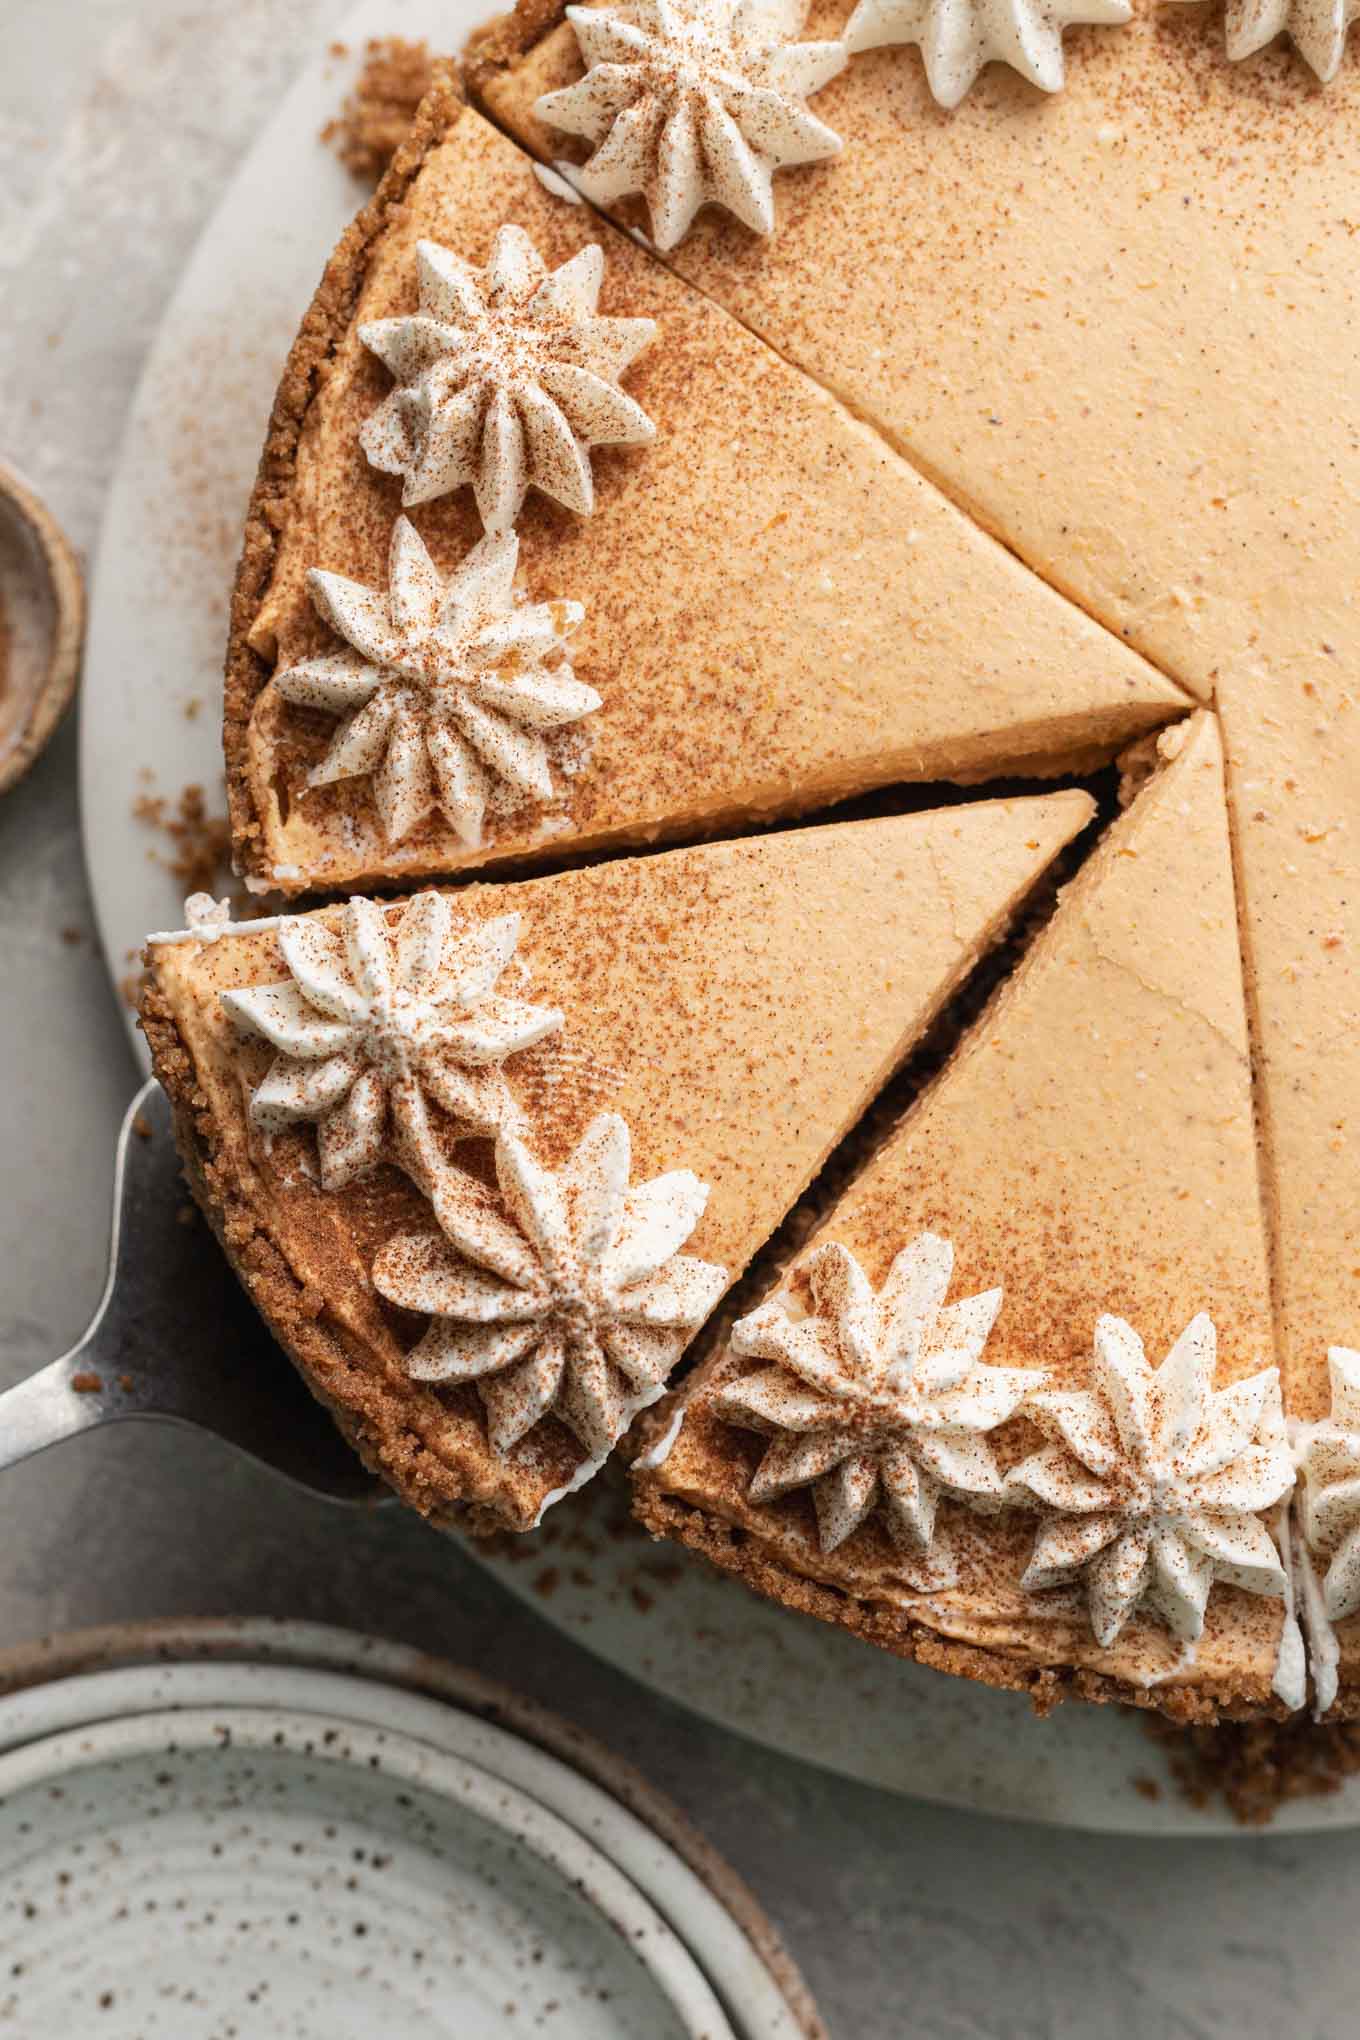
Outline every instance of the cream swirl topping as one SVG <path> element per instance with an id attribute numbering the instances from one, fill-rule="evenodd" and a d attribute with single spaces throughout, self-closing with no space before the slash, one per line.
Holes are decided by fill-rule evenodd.
<path id="1" fill-rule="evenodd" d="M 627 1125 L 617 1113 L 597 1115 L 560 1171 L 544 1168 L 516 1134 L 503 1132 L 495 1148 L 497 1191 L 461 1171 L 447 1166 L 430 1193 L 442 1233 L 403 1235 L 381 1248 L 373 1268 L 376 1287 L 393 1304 L 428 1315 L 431 1322 L 406 1362 L 412 1379 L 438 1384 L 476 1383 L 486 1412 L 491 1449 L 505 1457 L 550 1411 L 560 1417 L 593 1459 L 607 1454 L 640 1410 L 661 1396 L 670 1370 L 727 1285 L 726 1270 L 680 1251 L 704 1212 L 709 1189 L 684 1167 L 630 1187 L 631 1143 Z"/>
<path id="2" fill-rule="evenodd" d="M 1340 69 L 1349 28 L 1360 16 L 1360 0 L 1229 0 L 1225 12 L 1225 41 L 1227 58 L 1235 63 L 1256 53 L 1282 34 L 1287 34 L 1302 57 L 1324 84 L 1332 81 Z"/>
<path id="3" fill-rule="evenodd" d="M 844 68 L 848 52 L 841 41 L 793 42 L 805 18 L 804 0 L 619 0 L 615 5 L 566 7 L 588 72 L 577 83 L 542 96 L 534 107 L 539 119 L 597 145 L 575 180 L 588 198 L 603 205 L 637 192 L 646 196 L 655 246 L 668 251 L 682 240 L 703 204 L 720 204 L 756 233 L 769 234 L 775 223 L 772 177 L 777 168 L 822 161 L 840 152 L 841 140 L 808 110 L 805 100 Z"/>
<path id="4" fill-rule="evenodd" d="M 650 318 L 605 317 L 596 311 L 605 262 L 599 245 L 586 246 L 551 274 L 524 229 L 509 224 L 498 231 L 486 269 L 478 270 L 432 240 L 417 243 L 418 307 L 416 313 L 363 324 L 358 337 L 391 371 L 397 385 L 361 428 L 361 445 L 374 467 L 404 477 L 403 503 L 423 504 L 471 483 L 484 527 L 492 534 L 511 530 L 530 485 L 582 515 L 594 509 L 591 446 L 650 444 L 656 429 L 641 407 L 618 387 L 619 377 L 656 333 Z"/>
<path id="5" fill-rule="evenodd" d="M 803 1265 L 812 1307 L 801 1315 L 798 1301 L 782 1290 L 734 1326 L 730 1343 L 737 1354 L 776 1363 L 719 1389 L 713 1407 L 726 1421 L 766 1433 L 772 1440 L 750 1484 L 750 1498 L 759 1504 L 811 1485 L 821 1548 L 832 1551 L 858 1529 L 877 1505 L 895 1542 L 914 1560 L 932 1556 L 929 1585 L 948 1586 L 957 1575 L 947 1542 L 936 1530 L 941 1495 L 1000 1500 L 1004 1481 L 985 1435 L 1009 1418 L 1043 1375 L 980 1364 L 1002 1297 L 1000 1288 L 945 1305 L 954 1258 L 948 1241 L 923 1233 L 898 1253 L 877 1295 L 850 1250 L 833 1241 L 816 1248 Z"/>
<path id="6" fill-rule="evenodd" d="M 1360 1351 L 1334 1346 L 1328 1352 L 1332 1407 L 1328 1419 L 1301 1429 L 1295 1446 L 1301 1487 L 1296 1503 L 1300 1526 L 1310 1552 L 1327 1565 L 1322 1587 L 1325 1612 L 1330 1622 L 1340 1622 L 1360 1610 Z"/>
<path id="7" fill-rule="evenodd" d="M 308 777 L 313 788 L 360 776 L 371 776 L 374 801 L 388 844 L 400 842 L 431 813 L 440 810 L 465 846 L 480 844 L 489 804 L 549 803 L 553 796 L 549 739 L 600 707 L 600 695 L 574 678 L 565 639 L 581 622 L 585 612 L 578 602 L 533 603 L 515 598 L 518 540 L 513 534 L 483 539 L 445 582 L 412 524 L 403 517 L 393 526 L 387 595 L 339 575 L 314 569 L 307 578 L 316 609 L 351 648 L 302 661 L 275 675 L 277 690 L 290 702 L 344 718 L 325 755 Z"/>
<path id="8" fill-rule="evenodd" d="M 994 60 L 1006 63 L 1039 89 L 1052 93 L 1064 86 L 1063 30 L 1076 24 L 1121 25 L 1131 20 L 1130 0 L 859 0 L 845 30 L 846 47 L 854 54 L 886 44 L 915 44 L 920 47 L 931 92 L 939 104 L 952 108 L 963 99 L 984 65 Z"/>
<path id="9" fill-rule="evenodd" d="M 457 914 L 446 897 L 430 890 L 411 899 L 394 928 L 379 904 L 358 897 L 347 903 L 338 934 L 311 917 L 282 920 L 276 935 L 291 979 L 221 994 L 222 1007 L 235 1023 L 272 1044 L 277 1056 L 251 1097 L 251 1122 L 270 1133 L 301 1121 L 316 1123 L 322 1188 L 340 1190 L 388 1154 L 424 1184 L 431 1171 L 431 1141 L 425 1106 L 427 1096 L 451 1115 L 462 1133 L 492 1135 L 516 1116 L 502 1063 L 562 1027 L 561 1012 L 500 994 L 496 984 L 517 950 L 521 916 L 508 912 L 477 924 Z"/>
<path id="10" fill-rule="evenodd" d="M 1093 1632 L 1101 1646 L 1111 1646 L 1140 1605 L 1155 1611 L 1178 1638 L 1189 1643 L 1201 1634 L 1210 1586 L 1219 1579 L 1261 1595 L 1283 1595 L 1286 1579 L 1278 1551 L 1259 1512 L 1272 1508 L 1293 1487 L 1294 1471 L 1285 1433 L 1278 1372 L 1274 1366 L 1220 1390 L 1213 1389 L 1217 1331 L 1203 1312 L 1193 1319 L 1155 1372 L 1147 1363 L 1141 1338 L 1127 1322 L 1106 1314 L 1096 1324 L 1091 1387 L 1082 1391 L 1042 1391 L 1028 1400 L 1027 1413 L 1055 1440 L 1017 1466 L 1007 1480 L 1007 1499 L 1046 1510 L 1021 1586 L 1032 1592 L 1084 1582 Z"/>

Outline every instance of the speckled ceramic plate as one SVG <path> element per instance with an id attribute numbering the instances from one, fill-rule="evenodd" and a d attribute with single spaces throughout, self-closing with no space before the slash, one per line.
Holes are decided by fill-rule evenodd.
<path id="1" fill-rule="evenodd" d="M 144 792 L 173 796 L 190 781 L 221 787 L 218 708 L 227 603 L 239 532 L 280 364 L 326 255 L 357 202 L 357 187 L 315 137 L 344 89 L 335 65 L 321 57 L 288 96 L 249 157 L 194 254 L 153 346 L 129 424 L 100 544 L 82 703 L 82 796 L 87 853 L 101 933 L 115 983 L 125 974 L 147 930 L 179 922 L 179 887 L 154 856 L 156 840 L 132 810 Z M 667 1696 L 774 1747 L 882 1786 L 960 1806 L 1081 1827 L 1159 1833 L 1240 1833 L 1225 1816 L 1193 1810 L 1177 1796 L 1163 1757 L 1133 1718 L 1114 1708 L 1066 1708 L 1058 1724 L 1036 1721 L 1024 1700 L 898 1662 L 824 1626 L 755 1600 L 677 1548 L 656 1549 L 618 1529 L 619 1498 L 600 1483 L 553 1511 L 543 1533 L 485 1561 L 547 1619 Z M 493 0 L 365 0 L 341 31 L 352 49 L 370 34 L 395 32 L 455 47 Z M 1299 1829 L 1360 1822 L 1360 1781 L 1335 1796 L 1285 1807 L 1278 1825 Z M 203 466 L 181 458 L 190 421 L 213 466 L 212 516 L 205 515 Z M 248 294 L 253 314 L 244 330 L 235 310 Z"/>
<path id="2" fill-rule="evenodd" d="M 28 2040 L 63 2040 L 96 2030 L 122 2040 L 161 2032 L 181 2040 L 210 2036 L 445 2036 L 462 2040 L 547 2033 L 582 2040 L 732 2040 L 732 2029 L 689 1952 L 630 1881 L 564 1821 L 480 1767 L 417 1740 L 319 1712 L 223 1706 L 108 1720 L 29 1743 L 0 1759 L 0 1931 L 7 1977 L 0 2012 Z"/>
<path id="3" fill-rule="evenodd" d="M 174 1830 L 181 1868 L 194 1847 L 184 1836 L 213 1796 L 313 1809 L 350 1856 L 346 1897 L 354 1899 L 375 1846 L 348 1831 L 376 1818 L 348 1772 L 383 1775 L 400 1811 L 410 1814 L 411 1783 L 458 1806 L 465 1846 L 455 1872 L 466 1888 L 480 1825 L 538 1858 L 523 1917 L 542 1921 L 545 1867 L 588 1895 L 598 1916 L 591 1931 L 617 1954 L 617 1935 L 649 1974 L 658 2033 L 708 2031 L 742 2040 L 819 2040 L 822 2030 L 803 1983 L 748 1891 L 667 1802 L 610 1752 L 540 1710 L 474 1675 L 400 1646 L 313 1625 L 250 1621 L 139 1625 L 77 1634 L 0 1655 L 0 1980 L 14 1958 L 33 1976 L 37 1955 L 14 1954 L 27 1932 L 35 1876 L 65 1893 L 66 1855 L 107 1856 L 104 1823 L 111 1807 L 120 1865 L 138 1850 L 145 1821 L 160 1837 Z M 188 1881 L 230 1879 L 236 1922 L 229 1946 L 255 1952 L 268 1973 L 318 1961 L 277 1936 L 247 1900 L 258 1867 L 268 1884 L 281 1859 L 278 1838 L 216 1854 L 225 1837 L 213 1817 L 208 1859 Z M 490 1969 L 497 1989 L 512 1974 L 523 1934 L 509 1934 Z M 11 1762 L 46 1749 L 37 1816 L 32 1812 L 37 1785 Z M 250 1767 L 246 1778 L 207 1763 L 214 1741 L 203 1733 Z M 75 1831 L 63 1824 L 68 1804 L 80 1792 L 95 1797 Z M 572 1960 L 581 1924 L 568 1907 L 559 1954 Z M 194 1758 L 190 1776 L 154 1760 L 173 1748 Z M 330 1892 L 329 1849 L 317 1854 L 318 1894 Z M 402 2034 L 389 2022 L 339 2027 L 339 2032 Z M 295 2024 L 241 2026 L 242 2033 L 312 2032 Z M 487 2027 L 464 2023 L 459 2033 L 518 2032 L 513 2020 Z M 6 1810 L 13 1795 L 32 1831 L 25 1839 Z M 73 2022 L 51 2030 L 81 2032 L 70 1992 L 58 2001 Z M 56 1776 L 56 1765 L 99 1774 L 93 1783 Z M 131 1731 L 131 1744 L 111 1751 L 105 1730 Z M 164 1902 L 152 1879 L 143 1894 L 157 1918 Z M 40 1840 L 32 1872 L 16 1843 Z M 45 2000 L 23 2003 L 25 2036 L 38 2012 Z M 78 1965 L 69 1988 L 85 1992 L 91 1972 Z M 159 1774 L 170 1799 L 161 1805 L 147 1789 Z M 289 1829 L 283 1845 L 290 1856 L 307 1836 Z M 384 1864 L 379 1900 L 399 1883 Z M 294 1984 L 271 1989 L 293 2011 Z M 234 2015 L 226 1998 L 212 2007 L 227 2026 Z M 490 1863 L 496 1890 L 506 1893 L 506 1871 Z M 578 2031 L 549 2020 L 524 2031 Z M 628 2025 L 586 2025 L 603 2039 Z M 272 1768 L 262 1782 L 255 1759 L 262 1749 Z M 127 1819 L 136 1831 L 130 1844 L 116 1824 Z M 58 1932 L 70 1907 L 63 1901 L 53 1918 Z M 212 1932 L 200 1942 L 226 1959 Z M 102 1774 L 115 1765 L 117 1790 Z"/>

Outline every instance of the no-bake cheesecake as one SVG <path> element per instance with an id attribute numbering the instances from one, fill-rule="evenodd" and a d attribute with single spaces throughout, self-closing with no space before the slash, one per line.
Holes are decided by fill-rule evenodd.
<path id="1" fill-rule="evenodd" d="M 684 1421 L 668 1455 L 637 1481 L 642 1520 L 796 1606 L 808 1606 L 903 1653 L 1052 1698 L 1066 1687 L 1138 1697 L 1190 1714 L 1270 1705 L 1285 1607 L 1283 1570 L 1264 1516 L 1293 1485 L 1278 1380 L 1220 740 L 1203 714 L 1164 737 L 1162 769 L 1103 838 L 1024 959 L 920 1101 L 828 1214 L 807 1251 L 680 1392 Z M 1176 1464 L 1201 1452 L 1196 1414 L 1176 1449 L 1139 1437 L 1119 1373 L 1101 1363 L 1111 1324 L 1156 1367 L 1198 1322 L 1207 1375 L 1223 1389 L 1258 1380 L 1264 1414 L 1231 1437 L 1237 1451 L 1179 1478 Z M 933 1241 L 939 1267 L 917 1352 L 909 1309 L 874 1342 L 853 1321 L 923 1239 Z M 934 1323 L 958 1299 L 979 1312 L 966 1372 L 939 1364 L 962 1328 Z M 1129 1576 L 1093 1623 L 1100 1556 Z M 848 1530 L 827 1513 L 849 1476 L 862 1493 Z M 826 1328 L 804 1376 L 792 1326 Z M 1058 1445 L 1028 1483 L 1024 1471 L 1052 1439 Z M 1210 1572 L 1231 1542 L 1238 1568 Z M 825 1394 L 808 1393 L 830 1354 Z M 783 1473 L 767 1459 L 793 1440 Z M 1035 1573 L 1040 1525 L 1048 1555 Z"/>
<path id="2" fill-rule="evenodd" d="M 606 0 L 584 8 L 527 0 L 468 52 L 470 104 L 445 68 L 377 194 L 335 252 L 285 372 L 251 509 L 233 609 L 224 721 L 235 856 L 256 891 L 359 898 L 225 933 L 213 919 L 155 945 L 147 1021 L 198 1191 L 271 1323 L 365 1454 L 436 1520 L 524 1528 L 614 1449 L 630 1459 L 641 1518 L 778 1599 L 919 1660 L 1034 1694 L 1134 1699 L 1185 1718 L 1360 1709 L 1360 1204 L 1349 1160 L 1360 1059 L 1355 969 L 1360 361 L 1353 248 L 1360 211 L 1360 73 L 1345 46 L 1351 0 L 1234 0 L 1227 12 L 1016 0 Z M 877 1152 L 860 1119 L 890 1073 L 1090 811 L 1080 792 L 958 801 L 957 787 L 1097 773 L 1120 756 L 1124 812 L 1108 824 L 987 1005 Z M 858 1146 L 778 1281 L 703 1324 L 844 1134 Z M 916 815 L 751 833 L 910 780 Z M 486 867 L 493 882 L 394 901 L 369 894 Z M 586 852 L 611 860 L 531 879 L 537 864 Z"/>

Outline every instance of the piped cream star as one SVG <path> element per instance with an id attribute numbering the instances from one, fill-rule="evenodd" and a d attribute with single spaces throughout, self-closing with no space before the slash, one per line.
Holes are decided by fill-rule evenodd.
<path id="1" fill-rule="evenodd" d="M 1155 1610 L 1178 1638 L 1190 1642 L 1201 1634 L 1210 1585 L 1220 1579 L 1261 1595 L 1283 1594 L 1286 1582 L 1278 1551 L 1261 1516 L 1291 1490 L 1295 1476 L 1285 1433 L 1276 1367 L 1220 1390 L 1213 1389 L 1217 1338 L 1211 1318 L 1196 1316 L 1156 1371 L 1149 1367 L 1139 1335 L 1123 1320 L 1106 1314 L 1097 1322 L 1090 1390 L 1042 1392 L 1028 1400 L 1027 1414 L 1057 1439 L 1014 1469 L 1007 1482 L 1007 1498 L 1046 1509 L 1022 1586 L 1031 1592 L 1084 1581 L 1094 1635 L 1109 1648 L 1140 1604 Z"/>
<path id="2" fill-rule="evenodd" d="M 1326 1564 L 1323 1591 L 1326 1616 L 1336 1623 L 1360 1611 L 1360 1353 L 1346 1347 L 1329 1348 L 1331 1407 L 1329 1418 L 1306 1428 L 1300 1435 L 1298 1452 L 1300 1487 L 1297 1503 L 1300 1525 L 1310 1551 Z"/>
<path id="3" fill-rule="evenodd" d="M 469 1175 L 449 1168 L 432 1195 L 442 1233 L 401 1236 L 381 1249 L 374 1266 L 374 1284 L 390 1302 L 430 1317 L 429 1327 L 407 1360 L 412 1379 L 441 1385 L 476 1382 L 487 1413 L 491 1448 L 504 1457 L 550 1410 L 562 1418 L 591 1457 L 606 1455 L 641 1409 L 661 1396 L 670 1370 L 727 1285 L 726 1270 L 679 1251 L 702 1216 L 709 1190 L 686 1168 L 630 1188 L 630 1136 L 623 1118 L 608 1112 L 595 1118 L 562 1170 L 545 1169 L 516 1135 L 503 1133 L 496 1148 L 497 1194 Z"/>
<path id="4" fill-rule="evenodd" d="M 322 1188 L 338 1191 L 389 1153 L 420 1180 L 429 1173 L 426 1094 L 452 1115 L 461 1133 L 491 1135 L 515 1117 L 502 1064 L 562 1027 L 561 1012 L 502 995 L 495 989 L 517 946 L 521 916 L 511 912 L 478 923 L 456 913 L 446 896 L 430 891 L 411 899 L 394 929 L 381 905 L 358 897 L 348 902 L 337 934 L 310 917 L 284 921 L 277 936 L 291 981 L 224 992 L 221 1006 L 238 1025 L 270 1042 L 278 1054 L 251 1098 L 251 1119 L 257 1127 L 273 1133 L 299 1121 L 316 1123 Z"/>
<path id="5" fill-rule="evenodd" d="M 403 517 L 393 527 L 387 595 L 336 574 L 314 570 L 307 578 L 315 607 L 352 649 L 308 659 L 278 672 L 274 683 L 287 701 L 344 718 L 325 756 L 309 775 L 311 788 L 371 775 L 374 801 L 388 844 L 398 843 L 433 811 L 441 811 L 465 846 L 479 845 L 489 802 L 497 785 L 509 802 L 549 802 L 553 795 L 548 738 L 600 707 L 600 695 L 573 677 L 565 639 L 583 621 L 584 609 L 575 601 L 537 604 L 516 600 L 517 536 L 485 537 L 445 582 L 412 524 Z"/>
<path id="6" fill-rule="evenodd" d="M 588 70 L 579 82 L 540 97 L 534 111 L 542 121 L 597 145 L 574 180 L 587 197 L 603 206 L 636 192 L 646 196 L 653 240 L 663 252 L 679 244 L 705 202 L 723 206 L 756 233 L 769 234 L 775 223 L 772 182 L 775 169 L 824 160 L 840 152 L 840 138 L 808 111 L 805 100 L 844 68 L 848 53 L 841 42 L 793 43 L 805 16 L 804 0 L 620 0 L 617 5 L 566 7 Z"/>
<path id="7" fill-rule="evenodd" d="M 727 1421 L 763 1432 L 772 1440 L 750 1484 L 750 1498 L 759 1504 L 811 1485 L 822 1550 L 833 1551 L 861 1525 L 877 1505 L 894 1540 L 913 1558 L 934 1557 L 931 1585 L 947 1585 L 956 1575 L 950 1555 L 937 1538 L 936 1515 L 942 1494 L 999 1499 L 1004 1482 L 985 1435 L 1011 1416 L 1041 1376 L 1027 1370 L 987 1367 L 979 1361 L 1003 1297 L 999 1288 L 945 1306 L 954 1253 L 948 1241 L 923 1233 L 898 1254 L 877 1296 L 853 1254 L 834 1241 L 815 1249 L 803 1265 L 811 1296 L 811 1313 L 799 1316 L 794 1298 L 781 1291 L 734 1326 L 730 1343 L 735 1353 L 776 1363 L 719 1389 L 713 1407 Z"/>
<path id="8" fill-rule="evenodd" d="M 1229 0 L 1225 12 L 1225 47 L 1229 61 L 1237 62 L 1256 53 L 1282 34 L 1288 35 L 1297 50 L 1324 84 L 1333 80 L 1341 67 L 1349 27 L 1360 17 L 1360 0 Z"/>
<path id="9" fill-rule="evenodd" d="M 572 510 L 588 515 L 595 505 L 590 449 L 598 445 L 644 445 L 655 439 L 655 427 L 637 403 L 618 388 L 618 379 L 657 331 L 651 318 L 604 317 L 596 311 L 604 270 L 603 250 L 592 243 L 551 274 L 523 229 L 510 224 L 498 230 L 487 267 L 479 271 L 430 239 L 417 243 L 418 312 L 365 323 L 358 336 L 392 373 L 398 385 L 364 424 L 359 439 L 371 463 L 384 472 L 404 475 L 403 501 L 408 507 L 434 500 L 471 482 L 484 527 L 494 535 L 512 529 L 530 485 Z"/>
<path id="10" fill-rule="evenodd" d="M 845 30 L 846 47 L 854 54 L 887 44 L 919 44 L 932 94 L 941 105 L 952 108 L 963 99 L 985 63 L 1005 62 L 1042 91 L 1057 92 L 1064 84 L 1063 30 L 1077 24 L 1122 25 L 1131 19 L 1129 0 L 859 0 Z"/>

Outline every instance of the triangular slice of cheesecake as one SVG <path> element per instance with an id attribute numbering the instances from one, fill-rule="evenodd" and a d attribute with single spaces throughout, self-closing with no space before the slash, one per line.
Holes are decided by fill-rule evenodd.
<path id="1" fill-rule="evenodd" d="M 1049 923 L 951 1061 L 823 1222 L 780 1285 L 689 1378 L 678 1437 L 638 1479 L 637 1510 L 655 1532 L 680 1538 L 762 1591 L 921 1661 L 1053 1700 L 1067 1690 L 1148 1702 L 1189 1716 L 1272 1705 L 1285 1579 L 1270 1529 L 1293 1480 L 1273 1359 L 1271 1302 L 1219 734 L 1204 714 L 1161 738 L 1162 767 L 1087 860 Z"/>
<path id="2" fill-rule="evenodd" d="M 826 393 L 598 215 L 549 193 L 522 152 L 448 92 L 436 91 L 382 190 L 337 249 L 282 383 L 248 528 L 234 606 L 226 701 L 226 743 L 235 855 L 254 886 L 294 894 L 418 878 L 528 854 L 710 832 L 751 818 L 814 808 L 875 784 L 1061 772 L 1099 761 L 1186 706 L 1176 686 L 1033 577 Z"/>
<path id="3" fill-rule="evenodd" d="M 657 1397 L 690 1338 L 1053 858 L 1092 816 L 1091 800 L 1076 790 L 769 836 L 603 864 L 529 882 L 348 904 L 233 928 L 202 919 L 183 935 L 152 938 L 144 1022 L 196 1193 L 271 1330 L 368 1461 L 424 1514 L 481 1530 L 530 1527 L 553 1498 L 591 1474 L 639 1409 Z"/>

